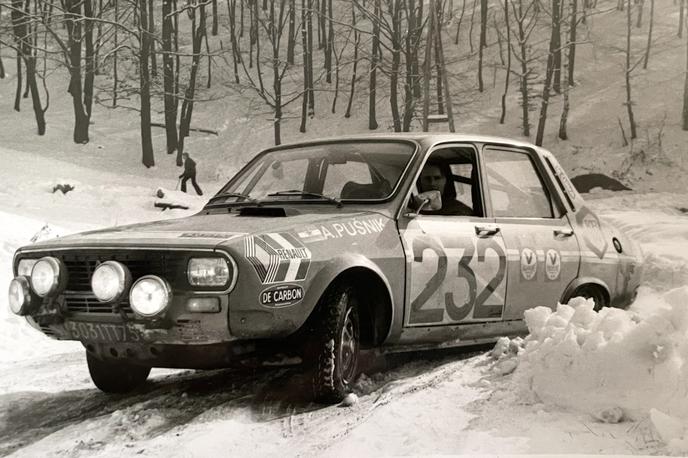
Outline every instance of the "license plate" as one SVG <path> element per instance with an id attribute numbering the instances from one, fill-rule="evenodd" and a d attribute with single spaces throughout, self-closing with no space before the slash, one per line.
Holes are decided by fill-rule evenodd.
<path id="1" fill-rule="evenodd" d="M 65 324 L 73 339 L 85 341 L 110 342 L 136 342 L 140 341 L 140 337 L 138 333 L 124 325 L 120 324 L 100 323 L 70 321 Z"/>

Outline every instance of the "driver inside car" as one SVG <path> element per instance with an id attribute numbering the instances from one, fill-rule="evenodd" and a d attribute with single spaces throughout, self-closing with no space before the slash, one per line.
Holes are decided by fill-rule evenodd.
<path id="1" fill-rule="evenodd" d="M 456 199 L 457 195 L 451 170 L 448 164 L 440 162 L 427 162 L 424 167 L 417 182 L 417 187 L 421 194 L 418 197 L 422 203 L 424 197 L 423 194 L 432 191 L 439 191 L 441 198 L 441 207 L 438 209 L 432 209 L 429 205 L 420 211 L 421 214 L 436 215 L 444 215 L 469 216 L 473 215 L 473 210 L 469 207 Z"/>

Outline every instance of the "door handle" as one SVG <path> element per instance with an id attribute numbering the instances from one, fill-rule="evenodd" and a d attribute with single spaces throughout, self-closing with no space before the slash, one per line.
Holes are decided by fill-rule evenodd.
<path id="1" fill-rule="evenodd" d="M 561 238 L 573 236 L 574 232 L 572 229 L 568 228 L 562 228 L 560 229 L 555 229 L 554 232 L 555 237 L 561 237 Z"/>
<path id="2" fill-rule="evenodd" d="M 495 225 L 476 225 L 475 228 L 476 235 L 480 237 L 492 236 L 500 232 L 500 228 Z"/>

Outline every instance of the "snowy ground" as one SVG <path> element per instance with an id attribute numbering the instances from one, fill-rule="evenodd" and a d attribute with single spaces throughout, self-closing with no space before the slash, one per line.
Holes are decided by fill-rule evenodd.
<path id="1" fill-rule="evenodd" d="M 0 295 L 0 455 L 33 456 L 129 456 L 302 455 L 493 454 L 607 454 L 611 455 L 678 454 L 688 453 L 688 347 L 685 342 L 688 325 L 688 233 L 687 217 L 688 196 L 672 194 L 595 194 L 589 198 L 599 212 L 638 238 L 647 257 L 647 281 L 631 311 L 608 310 L 597 314 L 583 301 L 556 310 L 538 308 L 527 315 L 531 333 L 525 341 L 502 341 L 494 351 L 455 351 L 428 359 L 428 355 L 392 360 L 387 371 L 360 378 L 354 407 L 324 407 L 304 402 L 301 375 L 295 369 L 196 372 L 155 370 L 146 389 L 129 396 L 108 396 L 95 389 L 90 381 L 80 345 L 49 340 L 9 313 L 5 294 Z M 172 188 L 175 182 L 84 170 L 67 162 L 0 148 L 0 162 L 7 166 L 0 203 L 0 290 L 5 291 L 11 274 L 9 266 L 14 249 L 34 237 L 48 237 L 100 226 L 183 215 L 185 211 L 160 212 L 152 206 L 157 187 Z M 50 192 L 58 182 L 69 182 L 77 188 L 65 195 Z M 185 197 L 192 211 L 204 202 L 199 198 Z M 32 177 L 61 177 L 47 180 Z"/>

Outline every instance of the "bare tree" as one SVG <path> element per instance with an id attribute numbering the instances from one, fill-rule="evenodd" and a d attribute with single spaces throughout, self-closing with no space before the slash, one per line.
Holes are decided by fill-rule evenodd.
<path id="1" fill-rule="evenodd" d="M 488 4 L 488 0 L 480 0 L 480 30 L 479 49 L 478 72 L 478 79 L 479 91 L 483 92 L 484 88 L 483 77 L 483 51 L 486 46 L 487 26 Z"/>
<path id="2" fill-rule="evenodd" d="M 516 28 L 515 34 L 516 46 L 512 46 L 512 54 L 519 63 L 520 70 L 518 74 L 521 99 L 522 117 L 522 134 L 526 137 L 530 137 L 530 129 L 529 114 L 531 98 L 530 81 L 534 77 L 532 68 L 535 58 L 531 50 L 530 39 L 532 34 L 537 24 L 538 14 L 537 3 L 531 0 L 524 8 L 524 0 L 515 0 L 511 2 L 513 17 Z"/>
<path id="3" fill-rule="evenodd" d="M 630 127 L 631 139 L 635 139 L 637 137 L 636 128 L 632 106 L 631 87 L 631 73 L 633 69 L 631 66 L 631 33 L 632 29 L 631 24 L 632 24 L 631 13 L 632 7 L 631 0 L 628 0 L 626 11 L 627 19 L 626 49 L 625 52 L 625 74 L 626 104 Z"/>
<path id="4" fill-rule="evenodd" d="M 172 154 L 176 151 L 178 146 L 177 127 L 176 122 L 178 110 L 178 99 L 175 87 L 175 71 L 173 55 L 173 15 L 177 14 L 173 9 L 172 0 L 163 0 L 162 5 L 162 50 L 164 102 L 164 110 L 166 137 L 166 149 L 168 154 Z M 232 30 L 232 38 L 234 38 L 233 28 Z"/>
<path id="5" fill-rule="evenodd" d="M 547 117 L 548 105 L 549 105 L 550 93 L 555 66 L 554 60 L 556 52 L 560 43 L 559 29 L 558 24 L 559 22 L 560 0 L 552 0 L 551 4 L 552 18 L 550 42 L 546 68 L 545 78 L 542 91 L 540 111 L 536 136 L 535 145 L 542 146 Z"/>
<path id="6" fill-rule="evenodd" d="M 368 109 L 369 119 L 368 128 L 373 131 L 379 127 L 376 119 L 376 100 L 377 80 L 376 82 L 378 61 L 380 53 L 380 26 L 379 21 L 373 21 L 373 34 L 371 58 L 370 68 L 369 91 L 369 111 Z M 381 17 L 381 13 L 380 0 L 374 0 L 374 17 Z"/>
<path id="7" fill-rule="evenodd" d="M 139 0 L 138 8 L 139 16 L 139 41 L 140 45 L 139 58 L 139 72 L 140 90 L 139 94 L 140 102 L 140 129 L 142 153 L 142 163 L 147 167 L 153 167 L 155 163 L 152 141 L 151 126 L 151 107 L 149 62 L 151 47 L 151 38 L 148 14 L 149 10 L 147 2 L 152 0 Z"/>
<path id="8" fill-rule="evenodd" d="M 510 29 L 511 27 L 509 19 L 509 0 L 504 0 L 504 5 L 503 9 L 506 34 L 507 58 L 504 91 L 501 98 L 501 107 L 500 124 L 504 124 L 506 113 L 506 100 L 509 88 L 511 69 L 511 36 Z"/>
<path id="9" fill-rule="evenodd" d="M 643 69 L 647 69 L 650 53 L 652 41 L 652 37 L 654 17 L 654 0 L 650 0 L 650 14 L 649 23 L 648 36 L 646 50 L 643 61 Z"/>
<path id="10" fill-rule="evenodd" d="M 688 131 L 688 35 L 687 33 L 686 52 L 686 72 L 684 84 L 683 109 L 682 114 L 682 130 Z"/>

